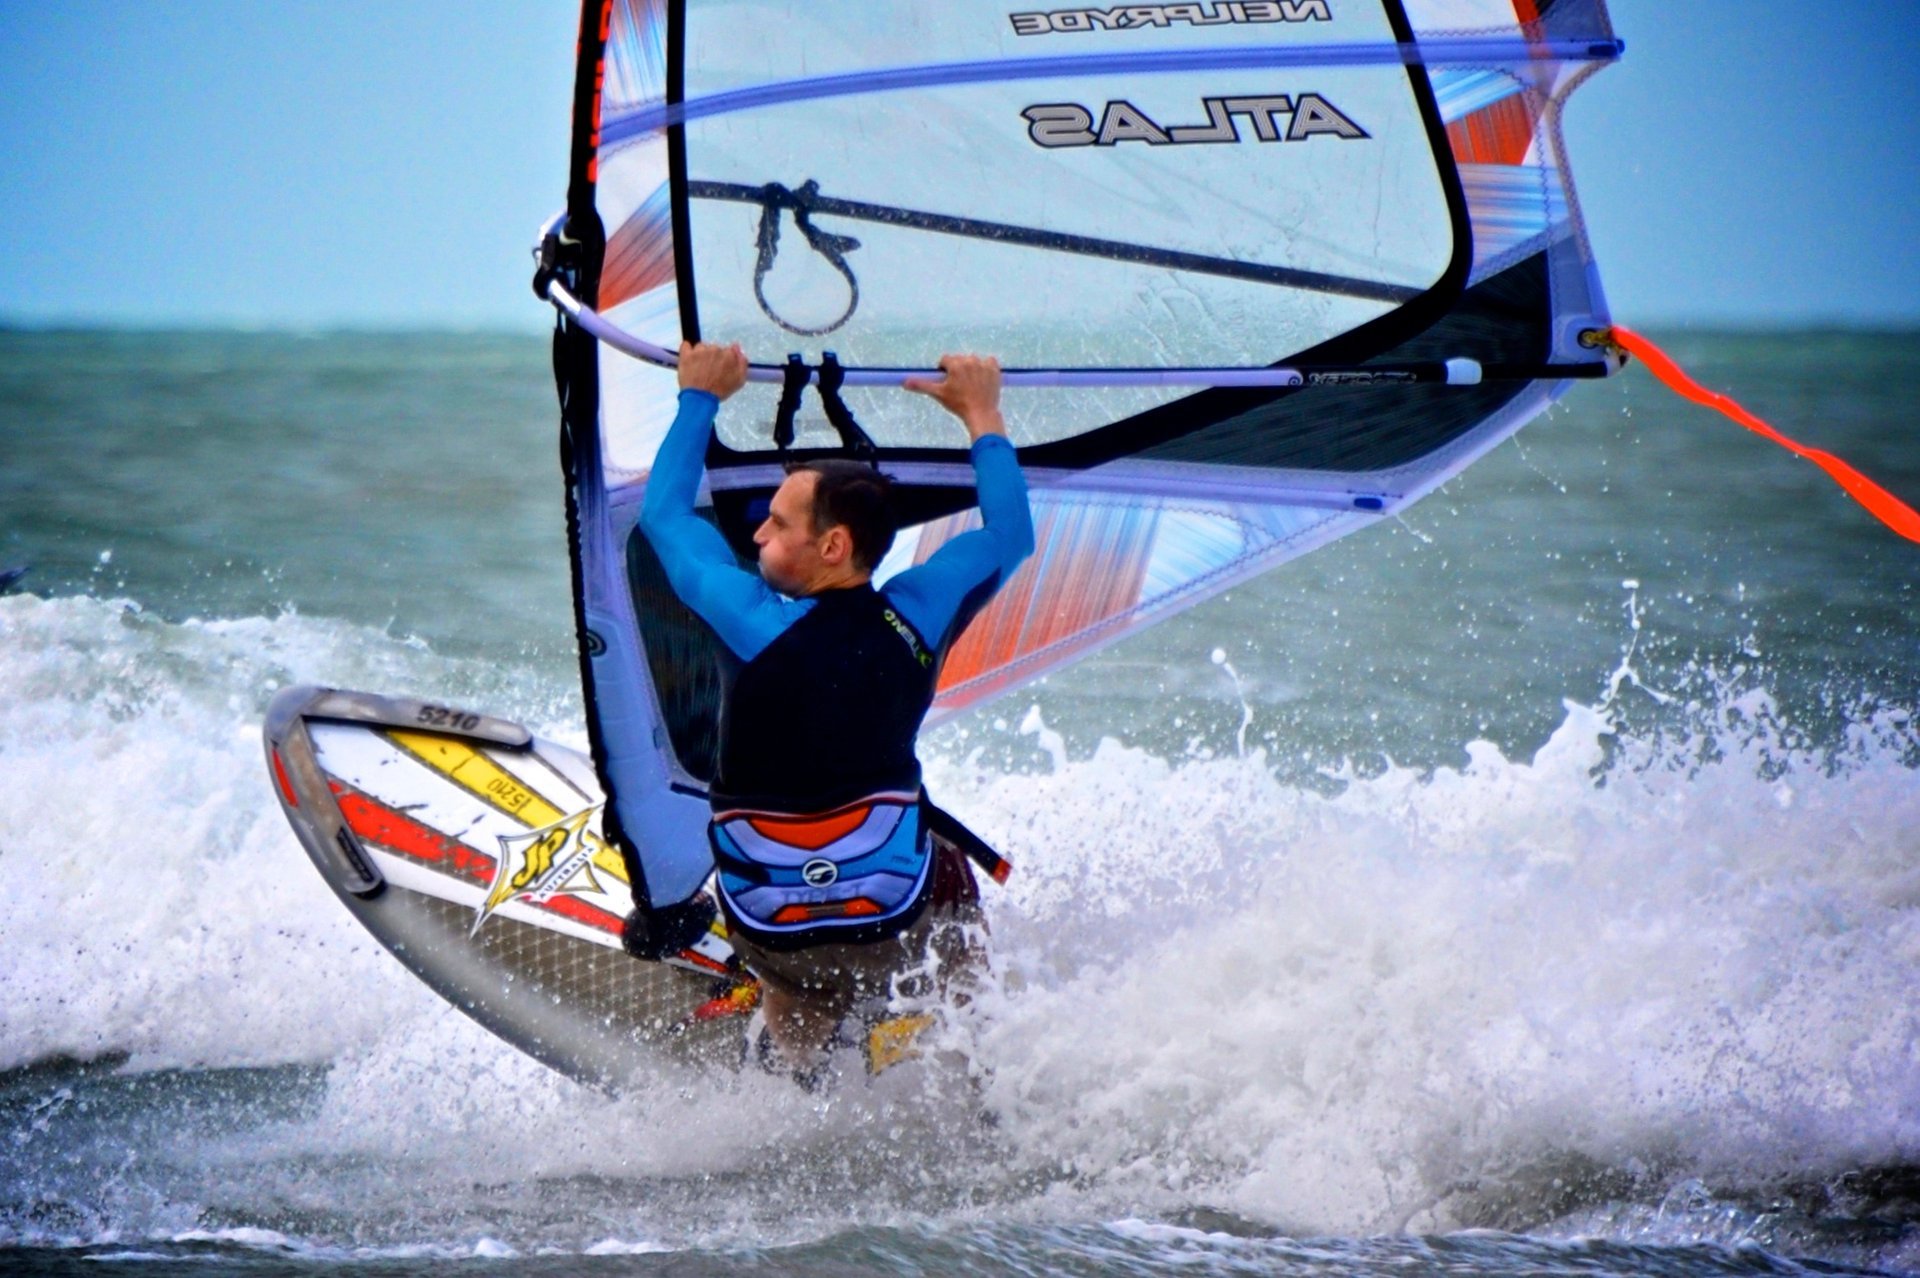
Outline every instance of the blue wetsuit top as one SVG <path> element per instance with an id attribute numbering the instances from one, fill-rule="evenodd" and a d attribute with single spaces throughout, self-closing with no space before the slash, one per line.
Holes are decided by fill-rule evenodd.
<path id="1" fill-rule="evenodd" d="M 658 455 L 642 507 L 641 522 L 677 595 L 712 627 L 734 658 L 720 715 L 720 750 L 711 793 L 716 819 L 710 830 L 723 907 L 739 933 L 776 948 L 882 937 L 911 924 L 928 897 L 931 861 L 914 796 L 921 782 L 913 740 L 933 697 L 941 657 L 969 619 L 1034 547 L 1024 480 L 1007 439 L 985 436 L 971 447 L 984 526 L 949 540 L 925 562 L 896 575 L 876 591 L 870 584 L 831 589 L 799 600 L 783 596 L 739 561 L 719 531 L 694 513 L 694 500 L 718 402 L 706 392 L 688 390 Z M 787 846 L 754 826 L 752 813 L 816 814 L 859 810 L 868 814 L 829 842 Z"/>
<path id="2" fill-rule="evenodd" d="M 706 391 L 682 390 L 678 414 L 659 450 L 642 505 L 640 522 L 678 596 L 711 626 L 728 649 L 742 662 L 750 661 L 817 605 L 813 598 L 790 599 L 773 590 L 755 571 L 742 567 L 720 531 L 694 513 L 695 499 L 719 401 Z M 1009 440 L 992 434 L 974 441 L 971 451 L 984 527 L 951 539 L 924 563 L 898 573 L 878 591 L 936 649 L 945 648 L 966 603 L 998 588 L 1035 547 L 1025 483 Z"/>

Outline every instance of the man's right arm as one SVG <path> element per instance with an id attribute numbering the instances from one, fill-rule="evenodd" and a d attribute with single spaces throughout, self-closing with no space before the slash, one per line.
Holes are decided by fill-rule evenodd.
<path id="1" fill-rule="evenodd" d="M 641 508 L 639 525 L 658 556 L 678 598 L 710 624 L 719 637 L 741 660 L 751 660 L 791 623 L 789 612 L 798 606 L 773 592 L 757 574 L 741 568 L 730 546 L 716 528 L 695 513 L 695 498 L 720 399 L 708 390 L 691 388 L 680 391 L 679 412 L 656 456 Z"/>

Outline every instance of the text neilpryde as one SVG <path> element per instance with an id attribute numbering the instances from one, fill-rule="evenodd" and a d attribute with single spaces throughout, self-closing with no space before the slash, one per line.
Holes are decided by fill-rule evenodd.
<path id="1" fill-rule="evenodd" d="M 1333 21 L 1328 0 L 1218 0 L 1212 3 L 1076 8 L 1016 13 L 1008 15 L 1016 34 L 1023 36 L 1103 30 L 1134 30 L 1182 25 L 1201 26 L 1316 21 Z"/>

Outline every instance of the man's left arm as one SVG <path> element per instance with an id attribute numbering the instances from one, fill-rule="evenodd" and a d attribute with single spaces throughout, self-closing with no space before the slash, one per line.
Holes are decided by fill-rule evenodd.
<path id="1" fill-rule="evenodd" d="M 969 434 L 983 528 L 953 538 L 924 563 L 897 576 L 883 590 L 926 642 L 943 649 L 1033 550 L 1034 537 L 1026 487 L 1000 411 L 1001 372 L 997 359 L 968 355 L 946 355 L 940 361 L 941 378 L 909 377 L 904 388 L 929 396 L 958 417 Z"/>
<path id="2" fill-rule="evenodd" d="M 933 647 L 944 647 L 1034 550 L 1035 540 L 1026 485 L 1011 443 L 1001 434 L 984 434 L 973 443 L 972 454 L 983 527 L 959 535 L 941 546 L 927 561 L 897 575 L 883 587 L 886 594 L 916 631 Z"/>

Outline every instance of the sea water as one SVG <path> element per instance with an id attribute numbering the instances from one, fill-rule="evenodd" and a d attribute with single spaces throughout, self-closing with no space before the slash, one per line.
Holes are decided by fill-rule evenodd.
<path id="1" fill-rule="evenodd" d="M 523 335 L 0 333 L 0 570 L 27 565 L 0 612 L 0 1270 L 105 1273 L 1165 1274 L 1745 1274 L 1920 1269 L 1920 550 L 1885 531 L 1808 465 L 1667 396 L 1639 370 L 1587 387 L 1421 505 L 925 736 L 930 785 L 1019 864 L 1009 886 L 987 890 L 995 969 L 984 994 L 938 1029 L 939 1057 L 815 1095 L 762 1075 L 701 1075 L 662 1062 L 651 1090 L 615 1100 L 557 1077 L 448 1008 L 363 934 L 309 868 L 267 785 L 258 725 L 274 690 L 299 681 L 416 694 L 502 714 L 584 746 L 545 343 Z M 1920 344 L 1913 333 L 1659 333 L 1707 384 L 1920 501 Z"/>

